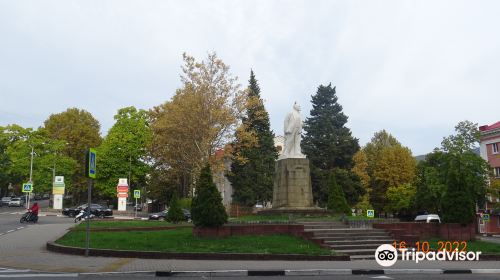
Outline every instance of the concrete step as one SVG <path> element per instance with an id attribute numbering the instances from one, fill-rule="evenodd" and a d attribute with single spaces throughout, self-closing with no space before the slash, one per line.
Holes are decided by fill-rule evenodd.
<path id="1" fill-rule="evenodd" d="M 387 231 L 380 229 L 369 229 L 349 228 L 323 228 L 325 229 L 317 228 L 319 229 L 311 228 L 307 228 L 304 230 L 309 231 L 322 232 L 329 233 L 327 232 L 336 233 L 345 233 L 349 234 L 360 233 L 387 233 Z"/>
<path id="2" fill-rule="evenodd" d="M 362 239 L 358 240 L 344 240 L 340 241 L 336 240 L 325 240 L 325 244 L 330 245 L 349 245 L 368 244 L 375 244 L 379 245 L 384 244 L 390 244 L 395 240 L 389 239 L 383 239 L 375 240 L 371 239 L 365 240 L 366 239 Z"/>
<path id="3" fill-rule="evenodd" d="M 304 228 L 306 230 L 310 230 L 327 229 L 337 229 L 339 230 L 344 229 L 348 229 L 350 228 L 346 225 L 305 225 Z"/>
<path id="4" fill-rule="evenodd" d="M 370 254 L 372 255 L 350 255 L 350 259 L 354 261 L 355 260 L 374 260 L 375 258 L 374 254 Z"/>
<path id="5" fill-rule="evenodd" d="M 310 225 L 325 224 L 342 224 L 344 223 L 338 220 L 324 221 L 300 221 L 299 219 L 298 223 L 306 225 Z"/>
<path id="6" fill-rule="evenodd" d="M 344 237 L 354 237 L 352 238 L 359 237 L 385 237 L 390 238 L 390 235 L 389 235 L 385 233 L 354 233 L 350 234 L 346 233 L 327 233 L 317 232 L 313 232 L 314 237 L 330 237 L 334 238 L 339 237 L 339 238 Z M 365 239 L 370 239 L 368 238 L 367 238 Z"/>
<path id="7" fill-rule="evenodd" d="M 352 250 L 369 249 L 373 249 L 374 251 L 382 244 L 356 244 L 354 245 L 330 245 L 329 247 L 335 250 L 335 251 L 340 250 Z"/>
<path id="8" fill-rule="evenodd" d="M 391 236 L 318 236 L 314 235 L 313 239 L 321 239 L 327 241 L 349 241 L 368 240 L 389 240 Z"/>
<path id="9" fill-rule="evenodd" d="M 370 255 L 370 254 L 374 256 L 374 254 L 376 250 L 374 249 L 347 249 L 343 250 L 334 250 L 336 253 L 346 255 L 352 256 L 355 255 Z"/>

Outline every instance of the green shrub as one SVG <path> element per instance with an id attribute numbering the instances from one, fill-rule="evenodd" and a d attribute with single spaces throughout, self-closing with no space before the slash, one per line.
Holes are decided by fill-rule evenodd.
<path id="1" fill-rule="evenodd" d="M 179 201 L 180 207 L 184 209 L 191 209 L 192 202 L 192 198 L 181 198 Z"/>
<path id="2" fill-rule="evenodd" d="M 217 189 L 212 177 L 210 166 L 207 164 L 202 170 L 196 186 L 196 194 L 192 202 L 192 209 L 191 214 L 194 225 L 200 227 L 218 227 L 227 222 L 228 217 L 225 208 L 222 203 L 222 198 L 220 193 Z"/>
<path id="3" fill-rule="evenodd" d="M 184 220 L 184 215 L 180 206 L 179 200 L 177 194 L 177 192 L 174 192 L 171 199 L 168 212 L 166 218 L 166 220 L 173 223 L 177 223 Z"/>
<path id="4" fill-rule="evenodd" d="M 351 215 L 351 210 L 347 203 L 343 192 L 340 186 L 336 182 L 335 176 L 333 172 L 329 175 L 328 183 L 329 191 L 327 208 L 330 212 L 337 213 L 343 213 L 347 215 Z"/>

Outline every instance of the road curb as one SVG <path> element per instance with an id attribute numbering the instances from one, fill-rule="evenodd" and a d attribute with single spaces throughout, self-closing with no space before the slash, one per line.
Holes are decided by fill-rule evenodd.
<path id="1" fill-rule="evenodd" d="M 310 276 L 333 275 L 368 275 L 399 274 L 412 274 L 416 273 L 425 274 L 493 274 L 500 273 L 500 269 L 307 269 L 305 270 L 225 270 L 203 271 L 157 271 L 153 274 L 157 277 L 179 277 L 183 276 L 188 277 L 216 277 L 239 276 Z"/>
<path id="2" fill-rule="evenodd" d="M 276 254 L 254 253 L 213 253 L 191 252 L 173 252 L 151 251 L 116 250 L 110 249 L 101 249 L 89 248 L 89 256 L 111 257 L 128 258 L 159 259 L 175 259 L 198 260 L 258 260 L 262 261 L 271 260 L 300 261 L 338 261 L 349 262 L 350 260 L 349 256 L 342 255 L 338 256 L 334 255 L 312 255 L 290 254 Z M 85 255 L 85 248 L 79 247 L 74 247 L 61 245 L 54 242 L 46 242 L 46 249 L 53 252 L 74 255 Z"/>

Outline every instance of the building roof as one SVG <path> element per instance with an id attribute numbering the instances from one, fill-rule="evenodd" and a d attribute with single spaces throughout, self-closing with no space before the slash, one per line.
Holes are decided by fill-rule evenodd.
<path id="1" fill-rule="evenodd" d="M 500 129 L 500 121 L 498 122 L 497 122 L 491 125 L 484 125 L 479 127 L 479 130 L 482 131 L 487 131 L 496 129 Z"/>

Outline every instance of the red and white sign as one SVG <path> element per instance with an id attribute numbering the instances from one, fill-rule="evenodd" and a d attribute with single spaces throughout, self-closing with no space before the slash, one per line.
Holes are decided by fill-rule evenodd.
<path id="1" fill-rule="evenodd" d="M 118 193 L 118 196 L 116 197 L 123 198 L 127 198 L 128 197 L 128 193 Z"/>
<path id="2" fill-rule="evenodd" d="M 117 188 L 117 192 L 120 193 L 125 193 L 129 191 L 129 190 L 128 186 L 118 186 Z"/>

